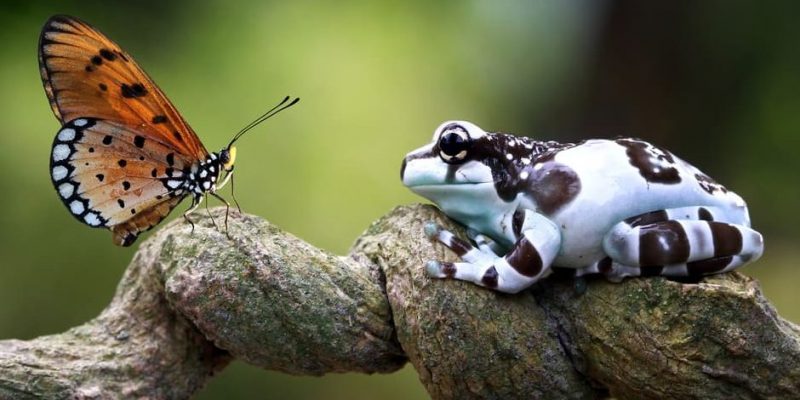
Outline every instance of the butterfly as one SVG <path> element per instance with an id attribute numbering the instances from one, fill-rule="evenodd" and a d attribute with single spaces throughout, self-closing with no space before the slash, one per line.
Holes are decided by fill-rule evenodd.
<path id="1" fill-rule="evenodd" d="M 222 201 L 230 208 L 230 204 L 215 192 L 232 180 L 236 150 L 233 144 L 248 130 L 281 111 L 297 103 L 299 98 L 290 101 L 288 95 L 284 100 L 238 132 L 227 146 L 218 152 L 209 152 L 164 94 L 132 58 L 115 43 L 90 25 L 76 18 L 67 16 L 53 16 L 44 24 L 39 43 L 39 65 L 44 88 L 55 116 L 62 125 L 53 142 L 50 163 L 50 174 L 58 195 L 71 214 L 81 222 L 92 227 L 110 229 L 115 245 L 130 246 L 141 233 L 157 225 L 188 195 L 193 202 L 184 216 L 190 224 L 189 214 L 209 195 Z"/>

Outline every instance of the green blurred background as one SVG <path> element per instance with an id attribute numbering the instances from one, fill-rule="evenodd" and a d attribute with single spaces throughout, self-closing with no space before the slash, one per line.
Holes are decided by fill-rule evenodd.
<path id="1" fill-rule="evenodd" d="M 114 248 L 108 232 L 79 225 L 58 201 L 47 172 L 52 139 L 58 128 L 41 86 L 36 57 L 39 28 L 51 14 L 64 13 L 81 17 L 99 28 L 131 53 L 169 96 L 211 150 L 219 150 L 236 130 L 288 93 L 302 98 L 300 105 L 260 127 L 238 143 L 237 196 L 245 211 L 264 217 L 317 246 L 343 254 L 368 224 L 396 205 L 419 201 L 399 183 L 399 165 L 404 153 L 429 141 L 433 129 L 444 119 L 468 119 L 486 128 L 563 141 L 622 135 L 638 136 L 668 147 L 747 199 L 755 227 L 765 234 L 767 249 L 762 260 L 742 271 L 761 280 L 765 293 L 785 318 L 800 322 L 797 261 L 800 214 L 797 210 L 800 110 L 799 2 L 706 1 L 698 3 L 617 1 L 408 1 L 404 2 L 214 1 L 131 2 L 85 1 L 4 1 L 0 14 L 0 112 L 2 123 L 0 167 L 6 189 L 0 201 L 0 338 L 28 338 L 59 332 L 92 318 L 106 305 L 135 248 Z M 201 392 L 197 398 L 259 398 L 402 399 L 427 397 L 411 367 L 384 377 L 349 374 L 313 378 L 287 376 L 234 362 Z"/>

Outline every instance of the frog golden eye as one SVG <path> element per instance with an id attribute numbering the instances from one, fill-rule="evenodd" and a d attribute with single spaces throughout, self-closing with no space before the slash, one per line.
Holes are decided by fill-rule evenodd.
<path id="1" fill-rule="evenodd" d="M 469 149 L 471 145 L 471 141 L 467 133 L 466 129 L 459 125 L 455 124 L 451 124 L 443 129 L 438 141 L 439 153 L 440 157 L 446 162 L 450 163 L 462 161 L 466 158 Z"/>

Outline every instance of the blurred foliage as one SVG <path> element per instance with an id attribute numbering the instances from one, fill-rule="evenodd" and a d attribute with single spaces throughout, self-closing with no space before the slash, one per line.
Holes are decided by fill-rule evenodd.
<path id="1" fill-rule="evenodd" d="M 127 49 L 154 78 L 212 151 L 221 148 L 233 133 L 286 94 L 302 97 L 300 105 L 253 131 L 238 144 L 236 194 L 245 211 L 262 216 L 318 246 L 341 254 L 370 222 L 398 204 L 420 201 L 399 183 L 399 165 L 404 153 L 429 141 L 432 129 L 446 119 L 469 119 L 486 128 L 551 139 L 574 140 L 632 134 L 664 145 L 740 193 L 750 204 L 754 225 L 766 235 L 767 251 L 762 261 L 743 272 L 757 276 L 783 316 L 800 322 L 799 297 L 794 286 L 800 275 L 796 266 L 799 213 L 793 211 L 800 193 L 797 156 L 800 119 L 800 53 L 795 49 L 800 33 L 797 2 L 707 2 L 646 5 L 633 1 L 528 1 L 290 2 L 156 1 L 132 2 L 80 1 L 43 2 L 16 0 L 0 5 L 0 39 L 4 43 L 0 65 L 1 167 L 5 172 L 6 193 L 0 200 L 0 253 L 0 338 L 26 338 L 61 331 L 95 316 L 107 303 L 123 270 L 135 250 L 112 247 L 109 232 L 89 229 L 75 222 L 56 198 L 47 170 L 52 138 L 58 128 L 41 87 L 36 56 L 39 28 L 50 15 L 63 12 L 89 21 Z M 198 398 L 377 398 L 419 398 L 425 396 L 412 368 L 388 376 L 332 375 L 320 378 L 293 377 L 236 364 L 222 372 Z"/>

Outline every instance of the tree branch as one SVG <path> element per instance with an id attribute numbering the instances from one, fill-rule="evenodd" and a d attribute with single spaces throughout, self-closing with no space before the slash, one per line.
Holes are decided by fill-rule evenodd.
<path id="1" fill-rule="evenodd" d="M 339 257 L 318 249 L 256 217 L 231 213 L 229 239 L 204 217 L 193 231 L 181 221 L 173 222 L 144 243 L 132 261 L 110 305 L 97 318 L 67 332 L 26 341 L 0 340 L 0 398 L 58 398 L 91 399 L 121 396 L 173 399 L 187 398 L 234 357 L 263 368 L 305 375 L 350 371 L 369 373 L 395 371 L 410 360 L 432 398 L 593 398 L 609 393 L 619 398 L 720 398 L 790 397 L 800 393 L 800 328 L 780 318 L 762 295 L 755 281 L 735 273 L 706 279 L 698 284 L 681 284 L 658 278 L 630 279 L 619 285 L 591 280 L 584 294 L 577 293 L 570 280 L 548 279 L 520 295 L 503 295 L 457 281 L 431 280 L 424 275 L 422 264 L 429 259 L 455 260 L 447 250 L 426 240 L 421 226 L 431 219 L 463 235 L 462 231 L 431 206 L 400 207 L 376 222 L 357 240 L 349 256 Z M 225 213 L 219 209 L 212 211 L 219 222 Z"/>

